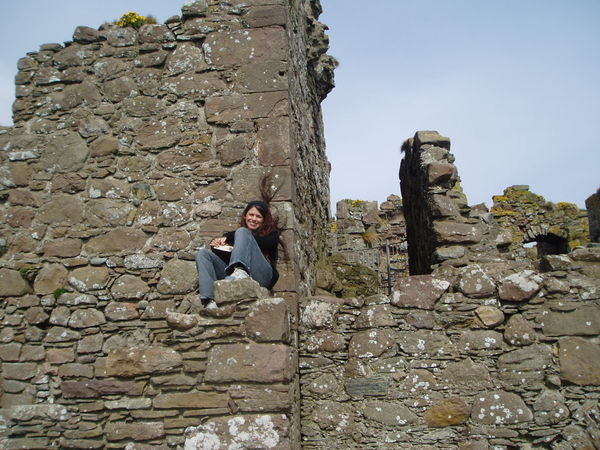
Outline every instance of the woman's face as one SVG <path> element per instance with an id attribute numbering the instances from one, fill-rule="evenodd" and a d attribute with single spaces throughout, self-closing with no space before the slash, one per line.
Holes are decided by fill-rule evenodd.
<path id="1" fill-rule="evenodd" d="M 252 231 L 258 230 L 262 225 L 264 221 L 263 215 L 259 211 L 256 207 L 251 207 L 247 212 L 244 217 L 245 219 L 246 227 Z"/>

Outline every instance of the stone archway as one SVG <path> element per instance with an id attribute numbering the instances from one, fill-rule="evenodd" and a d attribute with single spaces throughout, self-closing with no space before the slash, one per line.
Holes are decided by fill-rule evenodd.
<path id="1" fill-rule="evenodd" d="M 535 242 L 537 249 L 537 257 L 540 258 L 546 255 L 566 254 L 570 251 L 568 235 L 568 230 L 563 229 L 556 227 L 551 227 L 546 224 L 540 224 L 527 228 L 524 232 L 524 239 L 523 244 Z"/>

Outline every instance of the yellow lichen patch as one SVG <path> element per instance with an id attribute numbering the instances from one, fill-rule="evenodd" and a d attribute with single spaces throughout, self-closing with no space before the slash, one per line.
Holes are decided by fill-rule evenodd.
<path id="1" fill-rule="evenodd" d="M 515 216 L 518 214 L 514 211 L 497 207 L 492 207 L 491 212 L 496 216 Z"/>
<path id="2" fill-rule="evenodd" d="M 576 206 L 575 204 L 568 202 L 560 202 L 559 201 L 558 206 L 560 209 L 571 209 L 578 210 L 577 204 Z"/>

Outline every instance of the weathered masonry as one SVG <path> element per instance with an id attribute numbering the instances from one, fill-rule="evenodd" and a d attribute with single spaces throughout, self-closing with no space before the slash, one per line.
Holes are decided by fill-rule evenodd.
<path id="1" fill-rule="evenodd" d="M 419 132 L 405 143 L 401 172 L 402 199 L 393 195 L 379 213 L 370 202 L 339 204 L 338 236 L 330 236 L 328 177 L 320 103 L 333 86 L 334 59 L 328 56 L 319 0 L 198 0 L 185 2 L 180 16 L 138 30 L 107 25 L 97 29 L 78 27 L 70 44 L 47 44 L 18 61 L 13 127 L 0 129 L 0 448 L 125 448 L 129 449 L 328 448 L 594 449 L 600 441 L 600 260 L 597 195 L 589 198 L 591 237 L 586 234 L 576 210 L 575 223 L 567 217 L 569 206 L 555 208 L 552 222 L 525 219 L 544 206 L 521 185 L 496 198 L 494 208 L 470 207 L 460 190 L 449 139 L 434 132 Z M 271 293 L 249 280 L 216 283 L 216 310 L 199 309 L 194 251 L 212 237 L 235 227 L 246 201 L 268 195 L 284 232 L 282 278 Z M 373 231 L 396 244 L 398 273 L 409 267 L 413 275 L 396 277 L 390 295 L 376 293 L 378 283 L 352 290 L 325 279 L 322 259 L 329 246 L 342 253 L 360 244 L 364 257 L 352 262 L 374 265 L 367 243 L 374 240 Z M 526 253 L 521 244 L 555 235 L 535 258 Z"/>
<path id="2" fill-rule="evenodd" d="M 419 132 L 405 143 L 400 173 L 410 269 L 419 274 L 396 279 L 390 296 L 379 294 L 338 298 L 322 295 L 302 299 L 300 327 L 300 362 L 303 448 L 403 448 L 424 449 L 453 448 L 467 449 L 512 448 L 595 449 L 600 441 L 600 245 L 593 243 L 555 254 L 544 249 L 532 259 L 520 244 L 533 237 L 543 240 L 543 233 L 523 233 L 536 228 L 569 239 L 580 232 L 579 212 L 574 211 L 569 224 L 563 206 L 547 207 L 546 222 L 538 214 L 538 198 L 521 186 L 509 189 L 495 204 L 502 202 L 504 214 L 497 216 L 481 206 L 470 207 L 458 186 L 459 177 L 449 139 L 434 132 Z M 338 206 L 342 229 L 359 239 L 362 231 L 357 224 L 376 223 L 365 204 Z M 502 218 L 519 219 L 502 226 Z"/>
<path id="3" fill-rule="evenodd" d="M 334 60 L 325 54 L 328 46 L 317 0 L 197 0 L 185 2 L 179 15 L 162 24 L 142 26 L 139 30 L 108 25 L 99 28 L 77 27 L 69 44 L 46 44 L 18 61 L 13 127 L 0 129 L 0 278 L 2 445 L 17 448 L 83 448 L 122 447 L 133 442 L 175 447 L 212 438 L 244 446 L 247 442 L 293 446 L 299 435 L 296 349 L 297 298 L 312 292 L 316 261 L 324 250 L 329 216 L 329 164 L 325 154 L 320 103 L 332 87 Z M 196 250 L 213 237 L 236 227 L 246 201 L 268 196 L 282 228 L 285 248 L 278 266 L 282 276 L 272 294 L 246 286 L 223 286 L 220 294 L 222 308 L 211 314 L 197 311 L 197 275 L 193 259 Z M 226 437 L 232 419 L 238 432 Z"/>

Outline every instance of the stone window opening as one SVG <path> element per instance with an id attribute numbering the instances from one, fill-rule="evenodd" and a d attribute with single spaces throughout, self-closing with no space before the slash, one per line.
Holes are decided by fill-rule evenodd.
<path id="1" fill-rule="evenodd" d="M 567 254 L 570 250 L 568 242 L 565 238 L 552 233 L 538 236 L 533 239 L 524 242 L 523 247 L 526 248 L 530 248 L 537 247 L 537 258 L 541 258 L 546 255 Z"/>

